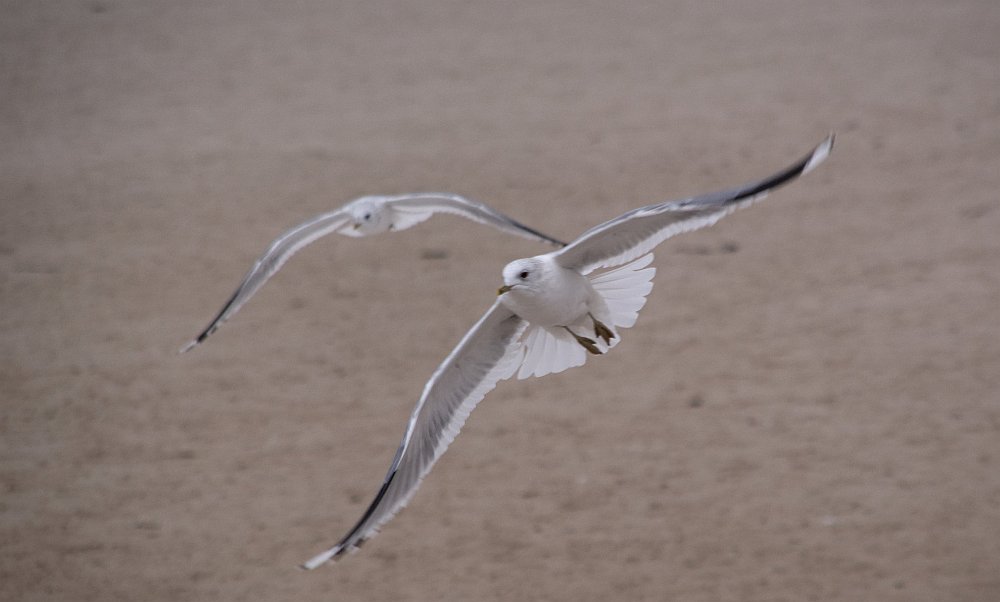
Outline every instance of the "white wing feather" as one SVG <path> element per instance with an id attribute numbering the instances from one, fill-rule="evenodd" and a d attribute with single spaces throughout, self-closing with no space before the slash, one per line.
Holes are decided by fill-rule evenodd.
<path id="1" fill-rule="evenodd" d="M 183 347 L 180 351 L 185 352 L 202 342 L 234 314 L 298 251 L 321 237 L 344 228 L 351 219 L 341 208 L 315 217 L 286 231 L 273 241 L 265 252 L 255 262 L 233 294 L 216 316 L 198 336 Z"/>
<path id="2" fill-rule="evenodd" d="M 303 564 L 303 568 L 312 569 L 355 549 L 378 532 L 379 528 L 403 508 L 418 488 L 420 483 L 460 430 L 472 410 L 497 383 L 513 375 L 522 358 L 521 345 L 518 340 L 525 329 L 526 323 L 497 301 L 468 333 L 432 375 L 411 415 L 406 431 L 381 488 L 362 518 L 337 544 Z"/>
<path id="3" fill-rule="evenodd" d="M 402 230 L 424 221 L 435 213 L 445 213 L 460 216 L 514 235 L 562 247 L 566 244 L 537 231 L 485 205 L 458 195 L 443 193 L 417 193 L 382 197 L 393 210 L 392 229 Z"/>

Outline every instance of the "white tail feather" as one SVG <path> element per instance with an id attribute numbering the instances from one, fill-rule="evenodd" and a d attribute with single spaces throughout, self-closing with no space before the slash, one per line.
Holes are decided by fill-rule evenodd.
<path id="1" fill-rule="evenodd" d="M 569 368 L 584 364 L 586 360 L 586 351 L 572 337 L 569 333 L 560 328 L 550 329 L 535 325 L 530 326 L 523 342 L 526 352 L 518 373 L 519 379 L 561 372 Z"/>
<path id="2" fill-rule="evenodd" d="M 611 319 L 615 327 L 629 328 L 635 324 L 639 310 L 646 304 L 646 297 L 653 288 L 652 280 L 656 272 L 656 267 L 647 267 L 653 260 L 653 254 L 649 253 L 625 265 L 599 275 L 591 279 L 592 286 L 604 299 L 611 314 Z"/>

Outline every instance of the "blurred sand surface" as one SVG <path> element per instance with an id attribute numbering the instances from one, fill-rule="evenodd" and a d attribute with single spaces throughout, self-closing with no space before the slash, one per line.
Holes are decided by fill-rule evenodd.
<path id="1" fill-rule="evenodd" d="M 0 29 L 0 504 L 0 600 L 374 600 L 995 601 L 1000 597 L 1000 4 L 994 0 L 675 2 L 237 2 L 63 1 L 4 3 Z M 371 501 L 426 378 L 493 299 L 503 264 L 545 247 L 442 216 L 398 235 L 355 240 L 333 236 L 305 250 L 207 344 L 181 357 L 175 351 L 208 321 L 269 241 L 286 228 L 362 194 L 444 190 L 477 198 L 545 232 L 567 239 L 632 207 L 730 186 L 769 174 L 799 157 L 831 130 L 839 134 L 831 161 L 762 204 L 658 248 L 656 286 L 636 326 L 612 353 L 557 376 L 503 383 L 484 401 L 408 507 L 357 555 L 311 574 L 294 567 L 341 536 Z"/>

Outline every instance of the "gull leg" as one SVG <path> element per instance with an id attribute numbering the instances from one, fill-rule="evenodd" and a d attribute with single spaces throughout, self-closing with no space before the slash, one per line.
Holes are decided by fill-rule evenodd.
<path id="1" fill-rule="evenodd" d="M 595 318 L 592 314 L 588 312 L 588 315 L 592 318 L 595 334 L 595 335 L 603 339 L 606 344 L 610 344 L 610 340 L 617 337 L 610 328 Z"/>
<path id="2" fill-rule="evenodd" d="M 578 335 L 569 328 L 564 326 L 563 328 L 572 335 L 579 344 L 592 354 L 599 355 L 603 353 L 596 347 L 596 342 L 592 339 Z"/>

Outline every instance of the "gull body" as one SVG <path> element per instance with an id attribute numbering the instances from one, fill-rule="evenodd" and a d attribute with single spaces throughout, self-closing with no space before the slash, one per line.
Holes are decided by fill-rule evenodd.
<path id="1" fill-rule="evenodd" d="M 374 196 L 366 196 L 347 203 L 342 209 L 350 218 L 350 228 L 342 227 L 338 232 L 345 235 L 358 237 L 382 233 L 395 229 L 394 222 L 399 221 L 400 216 L 396 214 L 386 197 Z"/>
<path id="2" fill-rule="evenodd" d="M 534 257 L 516 260 L 505 266 L 502 275 L 504 283 L 500 290 L 501 303 L 529 323 L 545 327 L 568 327 L 580 320 L 588 313 L 596 311 L 605 314 L 607 309 L 602 297 L 596 292 L 588 279 L 575 270 L 560 266 L 551 255 L 542 255 Z"/>
<path id="3" fill-rule="evenodd" d="M 553 255 L 547 254 L 512 262 L 503 269 L 504 285 L 498 290 L 501 304 L 534 327 L 527 336 L 533 343 L 530 347 L 543 349 L 530 357 L 545 363 L 523 362 L 519 374 L 522 378 L 531 374 L 539 376 L 584 363 L 586 357 L 570 340 L 574 341 L 591 354 L 603 354 L 617 336 L 615 325 L 630 326 L 634 319 L 616 320 L 610 311 L 603 292 L 596 289 L 590 279 L 574 269 L 561 266 Z M 651 283 L 647 289 L 631 291 L 631 295 L 641 308 L 645 301 L 645 295 L 651 288 Z M 594 337 L 578 334 L 586 329 L 588 320 L 593 327 Z M 645 285 L 656 271 L 651 269 L 641 284 Z"/>
<path id="4" fill-rule="evenodd" d="M 436 213 L 453 214 L 496 229 L 503 232 L 561 247 L 564 243 L 522 224 L 486 205 L 457 195 L 445 193 L 412 193 L 399 195 L 365 196 L 351 201 L 336 210 L 316 216 L 286 231 L 274 240 L 246 274 L 240 284 L 210 323 L 193 339 L 180 349 L 181 353 L 188 351 L 201 343 L 239 310 L 295 253 L 316 240 L 332 233 L 353 237 L 362 237 L 406 229 L 426 220 Z"/>
<path id="5" fill-rule="evenodd" d="M 767 178 L 727 190 L 638 208 L 586 231 L 574 241 L 558 251 L 512 262 L 504 268 L 498 298 L 431 375 L 411 415 L 405 433 L 380 489 L 362 517 L 338 543 L 304 563 L 303 568 L 312 569 L 357 549 L 405 506 L 433 466 L 463 426 L 471 411 L 498 382 L 518 374 L 519 378 L 543 375 L 583 364 L 589 355 L 604 353 L 619 342 L 619 329 L 633 326 L 651 288 L 655 269 L 651 267 L 653 248 L 671 236 L 710 225 L 735 210 L 764 198 L 770 191 L 812 170 L 826 159 L 833 146 L 832 134 L 800 161 Z M 614 268 L 595 274 L 600 268 Z"/>

